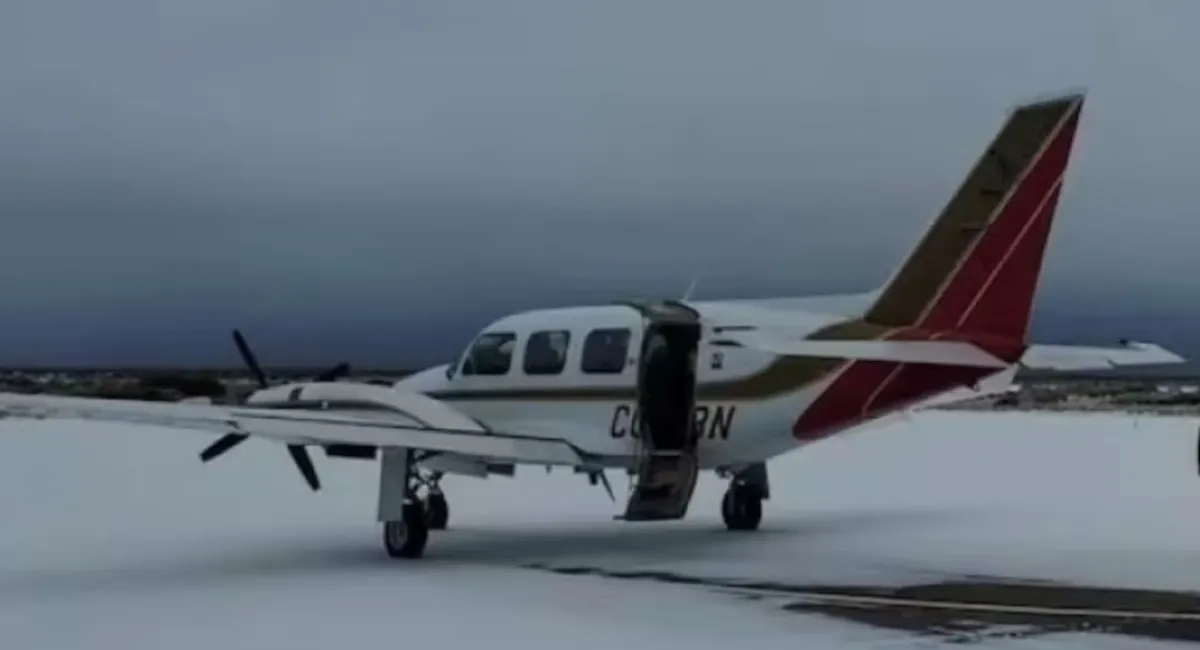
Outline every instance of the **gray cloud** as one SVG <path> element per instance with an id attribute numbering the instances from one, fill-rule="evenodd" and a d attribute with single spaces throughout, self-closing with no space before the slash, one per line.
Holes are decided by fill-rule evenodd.
<path id="1" fill-rule="evenodd" d="M 1187 65 L 1199 51 L 1184 27 L 1200 18 L 1195 3 L 1084 0 L 979 4 L 947 0 L 782 2 L 517 0 L 503 3 L 268 0 L 154 1 L 12 0 L 0 9 L 0 212 L 8 225 L 0 243 L 0 291 L 13 314 L 5 328 L 29 350 L 79 354 L 96 347 L 167 355 L 185 336 L 206 335 L 239 321 L 273 333 L 311 327 L 310 340 L 331 346 L 369 326 L 402 343 L 453 317 L 455 335 L 509 307 L 681 290 L 698 271 L 708 296 L 866 289 L 884 278 L 952 190 L 1013 103 L 1044 92 L 1086 86 L 1089 102 L 1046 272 L 1046 294 L 1105 300 L 1121 291 L 1160 302 L 1200 290 L 1192 260 L 1191 149 L 1200 136 L 1191 108 L 1200 93 Z"/>

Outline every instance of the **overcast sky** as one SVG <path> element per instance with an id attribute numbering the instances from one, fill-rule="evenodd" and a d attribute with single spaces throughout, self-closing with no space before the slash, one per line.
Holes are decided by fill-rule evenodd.
<path id="1" fill-rule="evenodd" d="M 270 358 L 301 362 L 338 356 L 395 361 L 444 355 L 487 320 L 510 308 L 679 292 L 700 272 L 699 298 L 864 290 L 884 280 L 940 208 L 1015 103 L 1048 92 L 1085 88 L 1089 96 L 1044 276 L 1041 313 L 1108 306 L 1123 314 L 1143 305 L 1159 316 L 1198 311 L 1196 163 L 1199 43 L 1200 5 L 1193 1 L 744 0 L 405 0 L 8 0 L 0 5 L 0 248 L 0 361 L 76 362 L 233 360 L 224 330 L 242 325 Z"/>

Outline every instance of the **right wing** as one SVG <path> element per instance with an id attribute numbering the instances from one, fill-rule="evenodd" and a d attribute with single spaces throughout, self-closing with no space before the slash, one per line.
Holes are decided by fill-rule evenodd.
<path id="1" fill-rule="evenodd" d="M 583 465 L 585 460 L 579 449 L 562 439 L 494 432 L 441 403 L 419 394 L 396 392 L 389 401 L 412 407 L 387 413 L 387 418 L 377 418 L 324 411 L 118 400 L 9 393 L 0 393 L 0 416 L 40 419 L 62 419 L 122 422 L 253 436 L 288 444 L 316 445 L 347 444 L 380 447 L 399 447 L 547 465 Z"/>

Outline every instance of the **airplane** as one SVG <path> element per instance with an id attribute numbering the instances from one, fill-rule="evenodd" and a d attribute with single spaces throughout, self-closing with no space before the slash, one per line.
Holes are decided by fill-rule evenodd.
<path id="1" fill-rule="evenodd" d="M 1021 367 L 1074 370 L 1184 361 L 1159 345 L 1126 341 L 1113 348 L 1030 344 L 1029 326 L 1042 264 L 1085 98 L 1084 93 L 1064 93 L 1016 106 L 944 208 L 886 283 L 869 293 L 752 300 L 695 301 L 688 299 L 632 300 L 600 305 L 530 310 L 505 316 L 481 329 L 458 358 L 383 386 L 342 380 L 349 370 L 344 364 L 312 380 L 271 386 L 241 334 L 234 340 L 260 386 L 240 404 L 164 403 L 0 393 L 0 415 L 11 417 L 102 420 L 222 433 L 200 456 L 209 462 L 251 436 L 284 444 L 312 490 L 321 487 L 307 448 L 321 447 L 329 457 L 379 461 L 377 517 L 389 557 L 422 558 L 431 532 L 447 527 L 450 507 L 439 482 L 444 475 L 514 476 L 518 465 L 571 468 L 611 491 L 605 470 L 624 470 L 630 477 L 623 522 L 667 521 L 685 518 L 700 470 L 713 470 L 730 481 L 719 508 L 727 530 L 757 531 L 770 493 L 766 462 L 775 456 L 920 409 L 973 396 L 1003 394 Z"/>

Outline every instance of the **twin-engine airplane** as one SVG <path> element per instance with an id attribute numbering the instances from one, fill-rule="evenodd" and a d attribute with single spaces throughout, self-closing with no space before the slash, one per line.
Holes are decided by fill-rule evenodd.
<path id="1" fill-rule="evenodd" d="M 377 519 L 383 523 L 383 543 L 391 557 L 417 558 L 424 553 L 430 529 L 444 528 L 450 511 L 437 480 L 446 472 L 482 477 L 513 474 L 517 465 L 567 466 L 605 483 L 604 469 L 625 469 L 633 476 L 623 519 L 632 522 L 684 518 L 701 468 L 732 477 L 720 506 L 729 530 L 757 530 L 768 493 L 766 459 L 907 410 L 976 395 L 1005 392 L 1018 367 L 1078 369 L 1182 362 L 1180 357 L 1154 344 L 1127 343 L 1115 348 L 1031 345 L 1026 338 L 1044 252 L 1085 98 L 1077 93 L 1018 106 L 914 250 L 882 288 L 869 294 L 739 301 L 660 300 L 530 311 L 504 317 L 483 329 L 456 362 L 431 368 L 387 386 L 331 381 L 339 372 L 308 382 L 269 387 L 239 335 L 239 346 L 263 386 L 239 406 L 0 394 L 0 413 L 17 417 L 110 420 L 213 431 L 224 435 L 201 454 L 208 461 L 251 435 L 285 444 L 313 489 L 320 487 L 305 447 L 321 446 L 330 457 L 381 459 Z"/>

